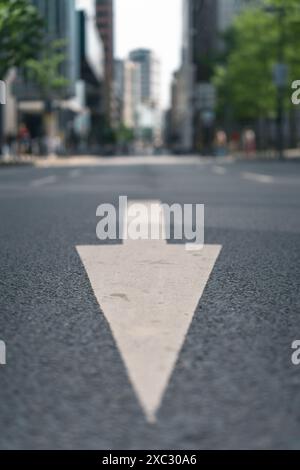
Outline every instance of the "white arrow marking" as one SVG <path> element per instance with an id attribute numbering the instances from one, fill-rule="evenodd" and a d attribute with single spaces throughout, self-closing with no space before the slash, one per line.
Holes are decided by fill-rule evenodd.
<path id="1" fill-rule="evenodd" d="M 187 251 L 184 245 L 167 244 L 165 240 L 156 241 L 141 240 L 135 241 L 125 240 L 124 245 L 78 246 L 77 250 L 85 267 L 97 300 L 108 322 L 122 357 L 134 389 L 149 422 L 153 422 L 190 325 L 196 308 L 221 249 L 221 245 L 205 245 L 201 251 Z"/>

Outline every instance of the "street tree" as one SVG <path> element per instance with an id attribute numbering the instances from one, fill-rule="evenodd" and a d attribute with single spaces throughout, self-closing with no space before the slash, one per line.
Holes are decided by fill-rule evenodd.
<path id="1" fill-rule="evenodd" d="M 37 10 L 33 4 L 27 0 L 0 0 L 0 79 L 4 79 L 11 67 L 24 67 L 29 59 L 37 56 L 41 47 L 41 41 L 43 34 L 43 21 L 39 15 Z"/>
<path id="2" fill-rule="evenodd" d="M 54 40 L 43 47 L 42 51 L 37 59 L 31 59 L 26 62 L 26 72 L 27 76 L 38 88 L 41 98 L 44 103 L 44 112 L 43 114 L 44 130 L 46 137 L 53 138 L 56 134 L 54 114 L 53 104 L 55 99 L 61 98 L 64 94 L 69 84 L 69 80 L 63 75 L 62 67 L 66 57 L 65 50 L 66 44 L 66 40 Z"/>
<path id="3" fill-rule="evenodd" d="M 25 67 L 28 60 L 38 55 L 41 45 L 43 22 L 36 9 L 32 3 L 27 0 L 0 0 L 0 79 L 4 80 L 10 69 L 14 67 Z M 2 152 L 3 132 L 3 109 L 0 104 L 0 156 Z"/>
<path id="4" fill-rule="evenodd" d="M 298 0 L 270 0 L 265 2 L 264 7 L 256 7 L 247 9 L 237 17 L 228 36 L 230 40 L 229 47 L 225 62 L 215 67 L 214 82 L 217 86 L 219 99 L 218 108 L 219 116 L 229 109 L 237 120 L 252 120 L 264 117 L 276 117 L 277 91 L 273 78 L 274 67 L 278 60 L 278 50 L 282 48 L 282 59 L 289 68 L 289 83 L 300 77 L 299 41 L 300 37 L 300 9 Z M 286 108 L 291 107 L 290 92 L 286 87 L 284 104 Z M 278 12 L 282 14 L 280 22 Z"/>

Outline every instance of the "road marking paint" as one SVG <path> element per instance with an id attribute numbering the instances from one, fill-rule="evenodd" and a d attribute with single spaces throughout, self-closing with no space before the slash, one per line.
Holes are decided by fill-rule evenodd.
<path id="1" fill-rule="evenodd" d="M 184 245 L 168 244 L 164 238 L 160 240 L 125 240 L 123 245 L 76 246 L 77 250 L 88 275 L 93 290 L 100 306 L 108 322 L 135 392 L 149 422 L 154 422 L 159 407 L 198 304 L 221 249 L 221 245 L 205 245 L 203 249 L 196 252 L 186 250 Z M 159 223 L 164 224 L 163 216 Z M 128 224 L 130 218 L 125 218 Z M 130 208 L 129 202 L 127 216 Z"/>
<path id="2" fill-rule="evenodd" d="M 52 184 L 56 182 L 57 181 L 57 177 L 53 175 L 45 177 L 33 181 L 29 184 L 33 187 L 40 187 L 48 184 Z"/>
<path id="3" fill-rule="evenodd" d="M 216 166 L 213 166 L 212 170 L 215 174 L 222 175 L 226 174 L 226 169 L 221 166 L 214 165 Z"/>
<path id="4" fill-rule="evenodd" d="M 259 174 L 248 172 L 243 172 L 242 175 L 243 178 L 249 181 L 253 181 L 266 184 L 269 184 L 275 182 L 274 177 L 267 175 Z"/>

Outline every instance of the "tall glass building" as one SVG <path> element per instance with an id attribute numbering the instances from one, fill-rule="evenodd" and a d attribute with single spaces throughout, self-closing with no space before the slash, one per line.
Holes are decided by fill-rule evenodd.
<path id="1" fill-rule="evenodd" d="M 160 108 L 160 63 L 158 59 L 152 51 L 147 49 L 137 49 L 130 52 L 129 57 L 130 61 L 134 62 L 140 65 L 141 71 L 141 97 L 143 102 L 151 105 L 156 108 Z"/>
<path id="2" fill-rule="evenodd" d="M 69 82 L 67 93 L 70 96 L 74 95 L 76 80 L 78 79 L 79 71 L 78 42 L 77 17 L 76 15 L 75 0 L 31 0 L 38 10 L 45 23 L 45 29 L 49 40 L 64 39 L 66 40 L 66 57 L 65 61 L 62 65 L 62 72 Z"/>

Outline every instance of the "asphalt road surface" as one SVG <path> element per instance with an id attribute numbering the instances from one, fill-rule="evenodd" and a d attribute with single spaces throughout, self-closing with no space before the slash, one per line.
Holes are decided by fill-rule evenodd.
<path id="1" fill-rule="evenodd" d="M 85 165 L 42 168 L 1 168 L 0 176 L 0 338 L 6 343 L 7 364 L 0 367 L 0 449 L 6 449 L 269 449 L 300 449 L 300 368 L 291 363 L 291 343 L 300 338 L 299 278 L 300 273 L 300 162 L 238 162 L 193 159 L 179 160 L 157 157 L 157 161 L 145 158 L 108 160 L 100 165 Z M 101 311 L 76 247 L 101 244 L 96 237 L 96 207 L 102 203 L 118 204 L 118 195 L 127 195 L 129 199 L 159 200 L 165 203 L 205 203 L 205 243 L 222 247 L 197 309 L 158 410 L 156 422 L 148 422 L 130 381 L 107 320 Z"/>

